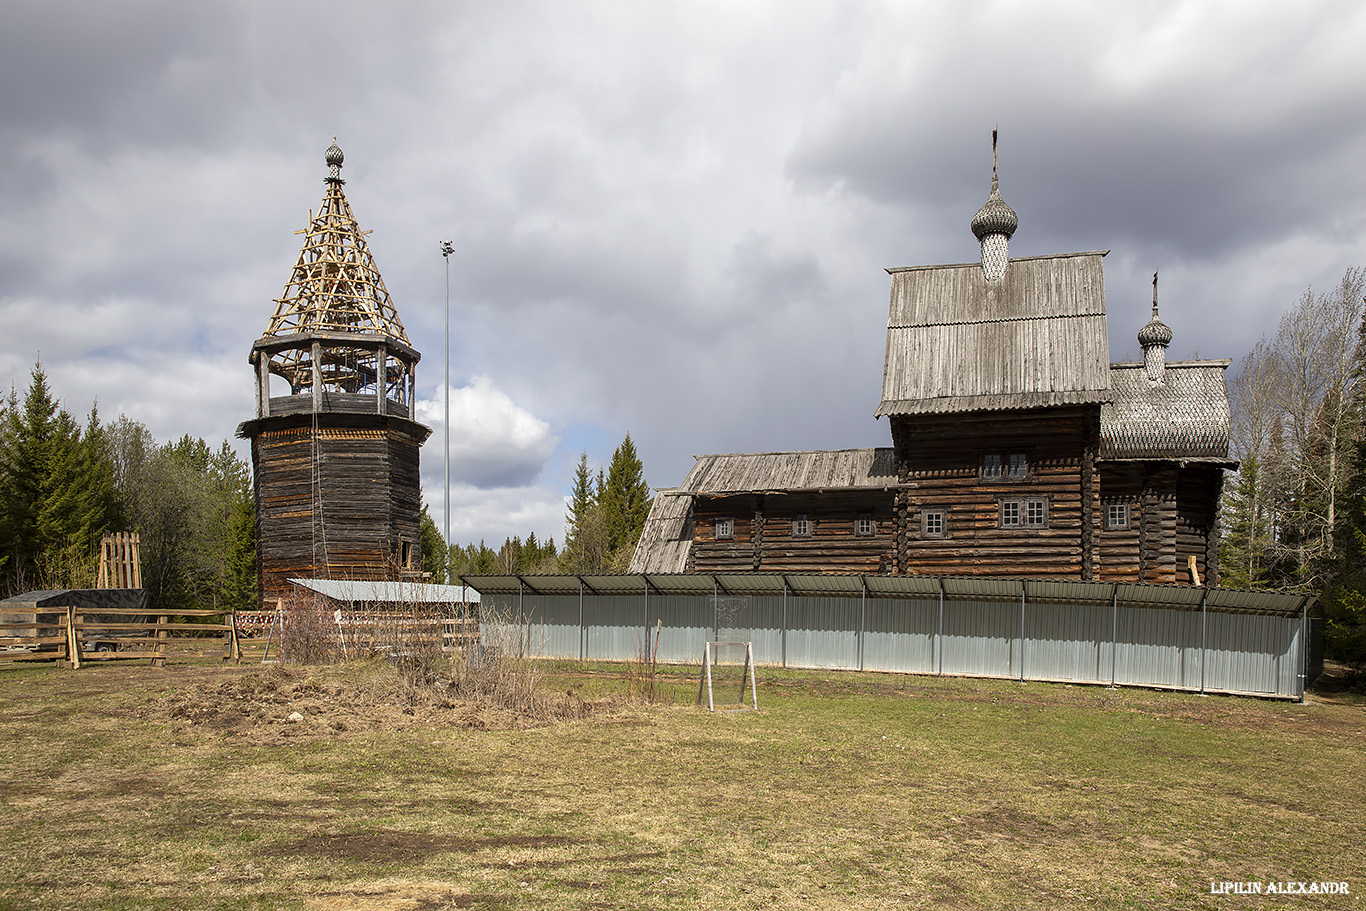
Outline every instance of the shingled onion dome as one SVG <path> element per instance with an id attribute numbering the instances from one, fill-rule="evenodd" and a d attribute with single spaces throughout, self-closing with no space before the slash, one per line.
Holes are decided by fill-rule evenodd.
<path id="1" fill-rule="evenodd" d="M 325 153 L 325 162 L 329 168 L 329 176 L 324 178 L 325 182 L 346 183 L 340 177 L 340 169 L 344 161 L 344 155 L 335 138 Z"/>
<path id="2" fill-rule="evenodd" d="M 971 222 L 971 230 L 981 243 L 981 261 L 984 274 L 988 281 L 998 281 L 1004 277 L 1008 263 L 1008 242 L 1018 226 L 1018 218 L 1015 212 L 1000 196 L 997 163 L 997 131 L 993 129 L 993 171 L 991 192 L 987 201 L 976 213 Z"/>
<path id="3" fill-rule="evenodd" d="M 1145 368 L 1149 381 L 1155 385 L 1164 382 L 1166 349 L 1173 338 L 1173 332 L 1159 317 L 1157 297 L 1157 287 L 1158 273 L 1155 271 L 1153 279 L 1153 294 L 1152 315 L 1149 321 L 1138 332 L 1138 340 L 1143 350 Z"/>

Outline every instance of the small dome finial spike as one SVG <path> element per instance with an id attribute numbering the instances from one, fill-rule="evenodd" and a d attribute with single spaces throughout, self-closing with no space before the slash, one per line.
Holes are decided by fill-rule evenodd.
<path id="1" fill-rule="evenodd" d="M 999 191 L 998 172 L 998 158 L 997 154 L 998 134 L 998 128 L 993 128 L 992 135 L 993 167 L 992 186 L 993 191 Z"/>
<path id="2" fill-rule="evenodd" d="M 1158 272 L 1156 269 L 1153 276 L 1153 296 L 1152 311 L 1155 318 L 1158 316 L 1158 293 L 1157 289 L 1158 281 Z"/>

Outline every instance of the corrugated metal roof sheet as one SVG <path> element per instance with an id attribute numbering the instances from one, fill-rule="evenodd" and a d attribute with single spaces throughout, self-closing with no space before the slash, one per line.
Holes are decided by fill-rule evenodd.
<path id="1" fill-rule="evenodd" d="M 1298 615 L 1312 597 L 1303 594 L 1148 584 L 944 576 L 889 576 L 849 574 L 764 573 L 709 573 L 598 575 L 469 576 L 468 585 L 485 594 L 509 594 L 524 590 L 528 594 L 577 594 L 582 581 L 585 595 L 645 595 L 648 586 L 649 596 L 664 595 L 780 595 L 786 590 L 790 595 L 814 597 L 858 597 L 866 587 L 870 597 L 923 599 L 936 596 L 942 586 L 946 597 L 958 600 L 1018 602 L 1023 594 L 1027 602 L 1039 604 L 1109 603 L 1116 598 L 1122 604 L 1196 611 L 1208 595 L 1207 607 L 1229 612 Z"/>
<path id="2" fill-rule="evenodd" d="M 1143 364 L 1115 364 L 1110 367 L 1112 401 L 1101 407 L 1101 459 L 1200 459 L 1227 460 L 1229 444 L 1230 410 L 1224 372 L 1230 360 L 1167 363 L 1161 385 L 1150 382 Z"/>
<path id="3" fill-rule="evenodd" d="M 882 396 L 877 415 L 1025 408 L 1106 401 L 1109 384 L 1109 362 L 1102 251 L 1054 256 L 1013 258 L 1001 282 L 988 282 L 979 263 L 893 270 Z"/>
<path id="4" fill-rule="evenodd" d="M 298 585 L 338 601 L 406 604 L 451 603 L 476 603 L 480 600 L 478 590 L 468 586 L 385 581 L 290 579 L 291 583 Z"/>

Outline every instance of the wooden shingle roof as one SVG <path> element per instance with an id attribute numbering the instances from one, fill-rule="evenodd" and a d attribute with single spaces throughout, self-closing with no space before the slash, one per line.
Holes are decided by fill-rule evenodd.
<path id="1" fill-rule="evenodd" d="M 1229 463 L 1230 408 L 1224 374 L 1230 360 L 1208 360 L 1166 363 L 1162 384 L 1150 383 L 1143 363 L 1110 365 L 1112 401 L 1101 406 L 1101 459 L 1167 459 Z"/>
<path id="2" fill-rule="evenodd" d="M 700 495 L 748 492 L 815 490 L 842 488 L 884 488 L 897 483 L 893 448 L 884 448 L 711 455 L 696 456 L 695 464 L 678 491 Z"/>
<path id="3" fill-rule="evenodd" d="M 681 486 L 658 490 L 629 567 L 631 573 L 685 573 L 692 539 L 691 519 L 694 497 L 747 493 L 769 493 L 845 489 L 885 489 L 897 483 L 893 448 L 700 455 Z"/>
<path id="4" fill-rule="evenodd" d="M 889 269 L 892 278 L 882 396 L 876 415 L 919 414 L 1027 408 L 1101 402 L 1108 400 L 1109 360 L 1102 258 L 1107 251 L 1011 259 L 1005 277 L 997 283 L 986 280 L 980 263 Z"/>
<path id="5" fill-rule="evenodd" d="M 692 540 L 691 519 L 692 497 L 680 496 L 671 488 L 657 491 L 628 568 L 628 573 L 685 573 Z"/>

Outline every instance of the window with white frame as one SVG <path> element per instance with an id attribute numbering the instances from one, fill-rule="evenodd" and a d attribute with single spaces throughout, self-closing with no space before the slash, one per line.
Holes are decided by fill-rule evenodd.
<path id="1" fill-rule="evenodd" d="M 733 539 L 734 535 L 734 522 L 733 518 L 727 517 L 717 518 L 715 524 L 715 535 L 716 539 Z"/>
<path id="2" fill-rule="evenodd" d="M 864 537 L 871 537 L 875 535 L 876 531 L 876 527 L 872 516 L 868 514 L 862 514 L 855 521 L 855 532 L 857 536 Z"/>
<path id="3" fill-rule="evenodd" d="M 924 537 L 937 538 L 946 537 L 946 516 L 944 510 L 936 509 L 932 510 L 923 510 L 921 514 L 922 518 L 922 533 Z"/>
<path id="4" fill-rule="evenodd" d="M 791 532 L 794 537 L 809 537 L 811 534 L 811 523 L 807 515 L 798 515 L 793 518 L 791 525 Z"/>
<path id="5" fill-rule="evenodd" d="M 1048 511 L 1046 498 L 1023 498 L 1021 499 L 1004 499 L 999 502 L 999 528 L 1041 528 L 1047 526 Z"/>
<path id="6" fill-rule="evenodd" d="M 1106 504 L 1105 525 L 1106 529 L 1126 529 L 1130 527 L 1129 503 L 1111 503 Z"/>

